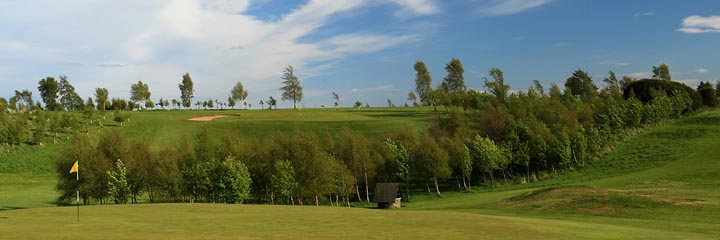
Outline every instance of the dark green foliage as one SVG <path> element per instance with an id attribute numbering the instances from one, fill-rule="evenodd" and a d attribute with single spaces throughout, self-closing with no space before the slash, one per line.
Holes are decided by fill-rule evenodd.
<path id="1" fill-rule="evenodd" d="M 702 99 L 703 105 L 711 107 L 716 107 L 718 103 L 717 95 L 716 94 L 716 90 L 710 82 L 706 82 L 701 82 L 697 89 L 698 94 L 700 95 Z"/>
<path id="2" fill-rule="evenodd" d="M 587 72 L 582 70 L 583 69 L 579 69 L 573 72 L 572 76 L 567 79 L 565 85 L 566 95 L 576 96 L 585 101 L 589 100 L 591 98 L 596 95 L 597 88 L 594 84 L 591 78 Z"/>
<path id="3" fill-rule="evenodd" d="M 434 105 L 434 99 L 432 95 L 432 78 L 424 62 L 419 61 L 415 63 L 414 68 L 416 72 L 416 77 L 415 81 L 416 87 L 416 91 L 418 94 L 423 105 L 427 106 Z"/>
<path id="4" fill-rule="evenodd" d="M 664 64 L 662 64 L 658 66 L 653 66 L 653 78 L 655 79 L 671 81 L 671 77 L 668 65 Z"/>
<path id="5" fill-rule="evenodd" d="M 665 80 L 651 79 L 644 79 L 635 81 L 627 85 L 623 91 L 624 93 L 624 98 L 627 99 L 631 97 L 631 93 L 640 101 L 645 104 L 652 102 L 654 98 L 653 91 L 664 94 L 665 96 L 672 97 L 677 93 L 682 93 L 687 94 L 692 103 L 692 109 L 699 109 L 702 105 L 702 98 L 696 91 L 684 84 L 677 82 Z"/>
<path id="6" fill-rule="evenodd" d="M 58 94 L 59 88 L 58 82 L 52 77 L 46 77 L 48 78 L 41 79 L 38 84 L 38 90 L 40 93 L 42 99 L 45 104 L 45 108 L 52 111 L 59 110 L 60 106 L 57 103 Z"/>

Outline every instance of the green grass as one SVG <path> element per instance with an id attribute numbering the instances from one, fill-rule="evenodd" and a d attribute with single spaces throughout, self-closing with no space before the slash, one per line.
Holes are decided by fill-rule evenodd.
<path id="1" fill-rule="evenodd" d="M 661 126 L 645 129 L 617 144 L 612 152 L 580 169 L 563 173 L 543 181 L 492 189 L 477 187 L 471 192 L 445 192 L 440 199 L 428 194 L 414 195 L 403 209 L 386 211 L 363 208 L 312 207 L 206 204 L 159 204 L 83 206 L 81 223 L 75 223 L 75 207 L 49 207 L 53 198 L 54 178 L 39 168 L 38 175 L 23 173 L 24 166 L 7 164 L 7 158 L 0 155 L 0 209 L 32 208 L 0 212 L 0 238 L 25 238 L 94 239 L 102 237 L 117 239 L 158 238 L 204 238 L 209 239 L 288 238 L 315 239 L 319 238 L 410 239 L 415 238 L 480 239 L 716 239 L 720 234 L 720 116 L 720 110 L 712 110 L 668 122 Z M 157 145 L 180 137 L 192 137 L 197 130 L 206 126 L 213 134 L 231 130 L 255 137 L 276 130 L 284 131 L 296 128 L 319 132 L 336 130 L 346 126 L 360 130 L 369 135 L 379 135 L 399 127 L 420 128 L 433 113 L 423 110 L 384 109 L 369 111 L 343 110 L 329 110 L 304 110 L 301 117 L 297 111 L 203 111 L 139 112 L 131 113 L 131 120 L 120 128 L 122 133 L 131 138 L 142 136 Z M 233 117 L 202 123 L 186 121 L 188 118 L 226 113 Z M 42 151 L 22 150 L 28 155 L 44 156 L 54 146 L 48 146 Z"/>

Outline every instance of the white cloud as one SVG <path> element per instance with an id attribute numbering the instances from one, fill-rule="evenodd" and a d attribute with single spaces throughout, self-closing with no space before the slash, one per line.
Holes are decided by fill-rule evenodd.
<path id="1" fill-rule="evenodd" d="M 720 33 L 720 16 L 713 16 L 705 17 L 694 15 L 685 18 L 682 22 L 682 28 L 677 29 L 677 31 L 693 34 L 706 33 Z"/>
<path id="2" fill-rule="evenodd" d="M 697 79 L 684 79 L 682 80 L 677 80 L 675 81 L 680 82 L 690 87 L 695 88 L 699 85 L 701 81 Z"/>
<path id="3" fill-rule="evenodd" d="M 13 31 L 11 36 L 0 34 L 0 64 L 10 69 L 46 69 L 59 72 L 34 73 L 24 77 L 34 82 L 47 75 L 67 74 L 81 96 L 91 96 L 96 87 L 107 87 L 112 96 L 127 97 L 131 83 L 140 79 L 149 84 L 154 98 L 172 98 L 178 95 L 177 84 L 184 73 L 189 72 L 196 83 L 196 96 L 202 98 L 226 96 L 233 83 L 240 80 L 250 91 L 250 99 L 265 99 L 270 95 L 277 96 L 282 68 L 292 64 L 302 79 L 320 75 L 321 71 L 350 56 L 378 51 L 419 40 L 418 34 L 386 32 L 379 35 L 362 29 L 320 39 L 305 38 L 331 22 L 338 16 L 360 8 L 388 4 L 417 15 L 433 14 L 439 10 L 432 0 L 365 1 L 361 0 L 311 0 L 274 20 L 264 21 L 245 13 L 256 1 L 204 0 L 179 0 L 157 1 L 132 0 L 124 1 L 99 1 L 89 0 L 63 1 L 44 0 L 40 1 L 0 1 L 0 29 Z M 48 11 L 39 11 L 37 6 L 42 6 Z"/>
<path id="4" fill-rule="evenodd" d="M 477 10 L 479 13 L 496 16 L 513 15 L 548 3 L 553 0 L 492 0 L 487 4 L 486 4 Z"/>
<path id="5" fill-rule="evenodd" d="M 390 0 L 403 8 L 403 9 L 395 13 L 398 16 L 405 16 L 409 14 L 422 15 L 428 15 L 437 13 L 440 10 L 433 0 Z"/>
<path id="6" fill-rule="evenodd" d="M 634 18 L 645 17 L 653 16 L 656 14 L 653 12 L 639 12 L 634 15 Z"/>
<path id="7" fill-rule="evenodd" d="M 709 70 L 704 68 L 700 68 L 693 70 L 690 72 L 701 74 L 705 74 L 709 72 Z"/>
<path id="8" fill-rule="evenodd" d="M 633 78 L 640 79 L 650 78 L 652 75 L 652 73 L 648 72 L 633 72 L 635 73 L 630 73 L 624 74 L 624 76 L 628 76 Z"/>
<path id="9" fill-rule="evenodd" d="M 602 60 L 604 61 L 600 61 L 599 64 L 606 65 L 610 65 L 618 67 L 622 67 L 631 65 L 632 64 L 628 61 L 624 60 Z"/>

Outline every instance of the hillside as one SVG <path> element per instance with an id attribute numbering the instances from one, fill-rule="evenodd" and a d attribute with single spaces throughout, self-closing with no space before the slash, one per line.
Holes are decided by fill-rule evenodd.
<path id="1" fill-rule="evenodd" d="M 720 152 L 717 143 L 720 139 L 720 110 L 713 110 L 666 122 L 662 126 L 645 129 L 616 145 L 614 151 L 578 170 L 565 173 L 544 181 L 489 190 L 476 188 L 471 192 L 446 192 L 443 198 L 437 199 L 430 195 L 417 195 L 399 211 L 349 208 L 205 204 L 161 204 L 89 206 L 82 208 L 83 219 L 79 224 L 74 222 L 74 207 L 58 207 L 0 211 L 0 232 L 11 233 L 2 237 L 17 238 L 44 228 L 37 238 L 59 238 L 57 233 L 74 228 L 88 229 L 61 236 L 70 239 L 110 236 L 117 238 L 161 237 L 166 238 L 285 238 L 304 231 L 302 238 L 330 238 L 341 236 L 352 238 L 386 238 L 391 235 L 403 239 L 419 238 L 486 239 L 544 238 L 623 239 L 711 239 L 720 234 L 720 164 L 716 157 Z M 0 202 L 5 209 L 50 206 L 54 178 L 49 174 L 28 175 L 23 173 L 2 174 Z M 197 123 L 181 120 L 203 114 L 189 112 L 169 114 L 174 124 L 218 126 L 234 126 L 268 121 L 270 117 L 261 115 L 229 117 L 204 123 Z M 366 112 L 359 115 L 344 117 L 363 119 L 354 124 L 402 125 L 404 114 L 394 115 L 387 112 Z M 135 113 L 131 121 L 123 127 L 125 131 L 142 126 L 161 125 L 162 114 Z M 320 120 L 342 119 L 344 114 L 331 114 L 307 122 L 313 124 Z M 173 219 L 174 224 L 169 226 L 166 219 Z"/>

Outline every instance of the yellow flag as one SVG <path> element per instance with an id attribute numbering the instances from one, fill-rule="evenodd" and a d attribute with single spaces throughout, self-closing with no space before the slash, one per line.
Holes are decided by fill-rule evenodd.
<path id="1" fill-rule="evenodd" d="M 75 162 L 70 170 L 70 173 L 78 172 L 79 168 L 79 166 L 78 161 L 75 161 Z"/>

